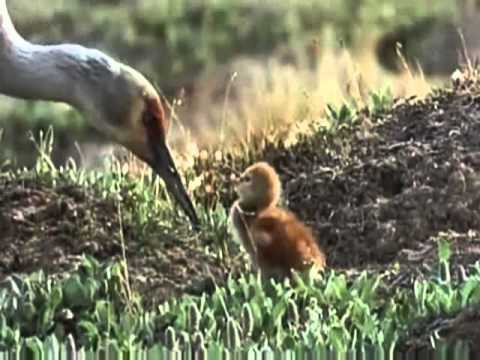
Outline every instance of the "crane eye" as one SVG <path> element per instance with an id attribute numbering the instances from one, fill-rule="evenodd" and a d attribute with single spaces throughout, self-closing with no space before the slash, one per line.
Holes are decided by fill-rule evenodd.
<path id="1" fill-rule="evenodd" d="M 168 122 L 165 116 L 163 108 L 158 100 L 152 99 L 147 99 L 145 103 L 145 107 L 143 111 L 141 120 L 143 124 L 147 131 L 156 137 L 160 136 L 165 137 L 168 131 Z"/>
<path id="2" fill-rule="evenodd" d="M 152 115 L 148 109 L 144 110 L 144 111 L 142 115 L 142 121 L 145 127 L 151 127 L 152 125 L 153 119 L 154 121 L 154 116 Z"/>

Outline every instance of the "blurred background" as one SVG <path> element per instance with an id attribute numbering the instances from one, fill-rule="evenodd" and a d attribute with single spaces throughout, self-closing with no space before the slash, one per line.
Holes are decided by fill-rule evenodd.
<path id="1" fill-rule="evenodd" d="M 393 96 L 425 95 L 431 88 L 443 84 L 467 53 L 473 60 L 480 49 L 480 0 L 262 0 L 8 0 L 8 7 L 18 31 L 27 39 L 38 44 L 73 42 L 100 49 L 140 70 L 159 87 L 169 104 L 174 126 L 169 141 L 179 155 L 197 153 L 201 148 L 236 141 L 253 133 L 274 131 L 280 123 L 294 125 L 300 119 L 321 117 L 327 103 L 339 104 L 345 101 L 363 102 L 371 91 L 388 91 Z M 89 168 L 101 166 L 102 154 L 110 154 L 114 149 L 74 110 L 63 104 L 19 101 L 0 96 L 0 164 L 8 162 L 10 167 L 31 166 L 36 159 L 35 144 L 30 140 L 29 131 L 35 135 L 53 125 L 55 137 L 53 160 L 61 165 L 71 156 L 81 165 Z"/>

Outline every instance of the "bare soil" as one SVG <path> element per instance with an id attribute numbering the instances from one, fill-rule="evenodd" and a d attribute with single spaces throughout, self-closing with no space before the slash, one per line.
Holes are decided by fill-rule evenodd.
<path id="1" fill-rule="evenodd" d="M 425 99 L 410 98 L 397 100 L 392 109 L 380 114 L 372 114 L 366 110 L 361 112 L 354 126 L 344 125 L 335 132 L 304 139 L 291 148 L 278 144 L 266 147 L 257 159 L 269 161 L 280 174 L 284 188 L 283 196 L 285 204 L 314 229 L 320 244 L 327 253 L 327 264 L 331 267 L 349 273 L 365 270 L 385 272 L 388 283 L 393 287 L 402 286 L 411 288 L 415 280 L 440 270 L 437 239 L 444 238 L 450 241 L 452 252 L 450 263 L 453 276 L 458 279 L 465 275 L 480 256 L 480 85 L 476 77 L 467 76 L 453 83 L 451 88 L 436 91 Z M 416 349 L 429 346 L 429 335 L 435 330 L 448 341 L 468 340 L 478 352 L 480 320 L 478 307 L 465 310 L 450 318 L 429 319 L 425 324 L 419 324 L 419 333 L 414 335 L 405 343 L 409 348 Z M 232 156 L 226 153 L 212 165 L 201 161 L 196 162 L 196 172 L 205 174 L 205 185 L 211 183 L 216 191 L 198 192 L 207 207 L 218 198 L 228 207 L 234 197 L 229 180 L 238 175 L 249 163 L 230 160 Z"/>
<path id="2" fill-rule="evenodd" d="M 367 113 L 362 114 L 360 125 L 349 140 L 338 147 L 345 155 L 341 161 L 335 161 L 335 155 L 331 155 L 328 162 L 313 161 L 302 168 L 301 157 L 297 152 L 295 161 L 274 160 L 280 169 L 285 169 L 286 191 L 289 206 L 316 229 L 321 243 L 327 250 L 330 265 L 336 267 L 362 267 L 368 264 L 382 264 L 394 262 L 423 265 L 431 256 L 436 257 L 436 246 L 431 240 L 443 232 L 453 232 L 454 263 L 470 264 L 480 258 L 480 179 L 478 173 L 480 162 L 480 98 L 473 84 L 469 87 L 458 87 L 450 91 L 439 91 L 424 101 L 411 99 L 397 103 L 391 112 L 383 115 L 381 119 L 374 119 Z"/>
<path id="3" fill-rule="evenodd" d="M 480 87 L 477 81 L 468 79 L 453 84 L 451 89 L 437 91 L 424 100 L 412 98 L 397 101 L 392 109 L 382 114 L 361 113 L 356 125 L 334 134 L 302 139 L 297 145 L 288 148 L 279 144 L 265 148 L 261 158 L 273 164 L 280 173 L 284 186 L 285 205 L 314 228 L 320 243 L 327 253 L 329 266 L 344 271 L 368 269 L 385 269 L 398 262 L 402 271 L 391 277 L 392 286 L 408 286 L 417 277 L 437 266 L 437 238 L 444 235 L 452 242 L 452 266 L 459 275 L 480 258 Z M 137 240 L 137 230 L 124 224 L 120 232 L 118 212 L 114 202 L 100 199 L 93 192 L 73 186 L 49 187 L 31 179 L 8 180 L 0 177 L 0 243 L 3 252 L 0 258 L 0 280 L 12 273 L 27 273 L 41 269 L 51 274 L 60 274 L 78 264 L 83 254 L 89 254 L 100 260 L 110 260 L 121 257 L 122 249 L 119 233 L 123 233 L 133 284 L 148 302 L 158 302 L 186 292 L 198 292 L 209 289 L 214 282 L 222 282 L 232 269 L 207 254 L 197 241 L 170 237 L 162 234 L 146 243 Z M 245 169 L 247 159 L 234 159 L 225 153 L 223 158 L 207 164 L 198 160 L 193 170 L 205 175 L 205 186 L 195 194 L 198 201 L 208 205 L 218 198 L 228 207 L 234 201 L 229 182 L 231 177 Z M 457 316 L 449 324 L 448 334 L 452 337 L 466 335 L 459 323 L 469 327 L 479 326 L 477 312 Z M 205 191 L 208 184 L 216 191 Z M 470 332 L 475 338 L 479 332 Z"/>
<path id="4" fill-rule="evenodd" d="M 315 230 L 320 244 L 327 252 L 329 266 L 339 269 L 379 267 L 397 262 L 413 268 L 429 266 L 437 260 L 437 245 L 435 239 L 444 235 L 450 239 L 453 247 L 453 264 L 469 265 L 480 258 L 480 135 L 480 94 L 477 81 L 465 79 L 446 90 L 438 90 L 424 100 L 414 98 L 397 100 L 391 110 L 381 114 L 372 114 L 365 110 L 361 112 L 354 126 L 346 126 L 331 134 L 318 135 L 314 139 L 306 138 L 291 148 L 278 144 L 266 147 L 258 158 L 270 162 L 280 174 L 284 187 L 283 195 L 286 205 Z M 223 154 L 223 158 L 211 165 L 201 161 L 196 162 L 196 172 L 205 174 L 205 185 L 212 182 L 217 191 L 208 193 L 198 190 L 199 195 L 207 206 L 217 197 L 228 207 L 234 198 L 229 181 L 250 164 L 230 161 L 230 154 Z"/>
<path id="5" fill-rule="evenodd" d="M 205 251 L 199 248 L 192 239 L 175 239 L 161 232 L 147 242 L 141 241 L 135 229 L 128 225 L 120 226 L 118 209 L 115 203 L 97 196 L 92 192 L 76 186 L 61 186 L 53 188 L 33 179 L 22 179 L 8 180 L 0 178 L 0 245 L 2 252 L 0 259 L 0 280 L 13 273 L 28 273 L 42 269 L 48 274 L 59 275 L 73 268 L 80 263 L 84 254 L 90 255 L 101 261 L 108 261 L 122 258 L 122 250 L 121 233 L 123 232 L 126 254 L 132 286 L 141 293 L 146 303 L 158 303 L 173 296 L 188 292 L 197 293 L 212 287 L 214 281 L 223 281 L 225 273 L 225 266 L 212 257 L 205 255 Z"/>

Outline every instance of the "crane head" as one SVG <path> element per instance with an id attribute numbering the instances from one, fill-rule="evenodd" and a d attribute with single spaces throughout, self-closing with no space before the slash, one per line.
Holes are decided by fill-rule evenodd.
<path id="1" fill-rule="evenodd" d="M 163 179 L 170 194 L 176 199 L 187 215 L 195 228 L 199 228 L 199 221 L 192 203 L 183 185 L 166 142 L 168 123 L 158 94 L 149 81 L 137 71 L 130 67 L 113 59 L 97 49 L 86 48 L 78 44 L 40 45 L 32 44 L 23 39 L 14 28 L 7 10 L 5 0 L 0 0 L 0 93 L 20 98 L 67 102 L 87 115 L 94 127 L 112 140 L 126 147 L 143 160 Z"/>
<path id="2" fill-rule="evenodd" d="M 167 135 L 169 127 L 169 123 L 157 91 L 145 77 L 135 70 L 121 63 L 120 69 L 114 78 L 110 77 L 106 84 L 102 84 L 102 91 L 96 93 L 95 106 L 95 111 L 101 120 L 98 124 L 99 130 L 105 133 L 131 151 L 150 166 L 154 172 L 162 178 L 168 191 L 175 199 L 187 215 L 194 228 L 198 229 L 200 223 L 192 203 L 183 184 L 167 144 Z"/>

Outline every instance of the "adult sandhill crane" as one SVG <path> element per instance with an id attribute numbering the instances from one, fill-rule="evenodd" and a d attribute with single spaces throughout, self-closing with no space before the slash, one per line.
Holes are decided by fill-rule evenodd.
<path id="1" fill-rule="evenodd" d="M 187 215 L 195 228 L 199 227 L 199 221 L 191 201 L 183 185 L 166 142 L 168 123 L 158 94 L 149 81 L 136 70 L 115 60 L 98 50 L 84 47 L 76 44 L 46 45 L 32 44 L 19 35 L 12 22 L 6 6 L 6 0 L 0 0 L 0 93 L 16 98 L 62 102 L 66 103 L 82 112 L 95 128 L 115 142 L 124 146 L 145 162 L 163 179 L 170 194 L 176 199 Z"/>

